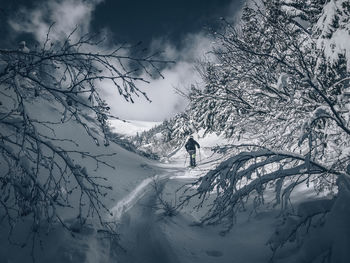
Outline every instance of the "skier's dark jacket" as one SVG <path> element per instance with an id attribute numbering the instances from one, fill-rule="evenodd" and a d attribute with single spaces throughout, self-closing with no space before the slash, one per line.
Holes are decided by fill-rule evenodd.
<path id="1" fill-rule="evenodd" d="M 200 147 L 200 145 L 192 138 L 190 138 L 185 145 L 185 147 L 187 151 L 188 153 L 188 151 L 192 151 L 196 152 L 196 145 L 199 149 Z"/>

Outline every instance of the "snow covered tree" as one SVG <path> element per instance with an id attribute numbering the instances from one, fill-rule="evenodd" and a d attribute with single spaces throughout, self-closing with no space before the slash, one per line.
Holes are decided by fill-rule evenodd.
<path id="1" fill-rule="evenodd" d="M 218 60 L 206 66 L 204 90 L 193 90 L 192 95 L 193 100 L 192 110 L 198 112 L 196 119 L 210 129 L 223 119 L 226 123 L 219 126 L 219 132 L 226 132 L 234 126 L 233 136 L 243 133 L 250 136 L 250 141 L 228 147 L 230 154 L 220 165 L 198 180 L 196 191 L 187 197 L 184 201 L 197 195 L 201 200 L 199 207 L 214 193 L 216 195 L 209 211 L 202 222 L 213 224 L 225 222 L 229 228 L 233 226 L 236 213 L 245 208 L 252 199 L 255 208 L 265 203 L 265 197 L 275 190 L 275 203 L 280 205 L 286 212 L 293 191 L 301 184 L 313 184 L 316 192 L 329 191 L 335 194 L 334 202 L 321 202 L 312 207 L 314 212 L 300 212 L 293 224 L 286 224 L 283 237 L 272 237 L 271 246 L 275 251 L 301 232 L 302 226 L 318 222 L 318 226 L 323 225 L 319 217 L 326 218 L 325 226 L 317 233 L 323 237 L 322 250 L 312 245 L 312 238 L 302 238 L 298 245 L 298 262 L 347 262 L 349 255 L 344 248 L 350 244 L 348 227 L 349 211 L 345 204 L 350 200 L 349 145 L 350 129 L 349 125 L 350 95 L 349 90 L 350 70 L 349 63 L 350 59 L 349 46 L 350 31 L 349 27 L 350 9 L 348 1 L 341 0 L 321 1 L 314 0 L 300 1 L 264 1 L 248 2 L 243 9 L 242 20 L 239 26 L 233 26 L 224 21 L 223 30 L 215 33 L 217 44 L 213 52 Z M 328 232 L 333 228 L 334 233 Z M 205 110 L 201 108 L 203 103 Z"/>
<path id="2" fill-rule="evenodd" d="M 158 156 L 166 158 L 173 154 L 178 150 L 182 148 L 188 136 L 198 131 L 197 127 L 191 119 L 190 114 L 184 113 L 179 113 L 172 118 L 153 128 L 138 135 L 131 139 L 135 146 L 141 150 L 146 150 L 147 154 L 156 153 Z"/>
<path id="3" fill-rule="evenodd" d="M 204 134 L 212 132 L 220 134 L 223 133 L 228 137 L 232 137 L 238 119 L 241 111 L 238 106 L 244 102 L 240 94 L 242 92 L 234 92 L 229 88 L 231 81 L 231 75 L 229 71 L 225 71 L 225 69 L 221 68 L 222 64 L 203 63 L 201 65 L 202 70 L 200 71 L 205 83 L 204 89 L 192 86 L 189 95 L 191 116 L 198 127 L 204 128 L 205 132 Z"/>
<path id="4" fill-rule="evenodd" d="M 173 141 L 172 143 L 176 145 L 177 147 L 181 145 L 183 145 L 185 139 L 190 135 L 198 131 L 197 125 L 196 127 L 191 119 L 191 115 L 184 113 L 180 113 L 175 116 L 175 117 L 171 119 L 172 124 L 172 133 L 171 137 Z"/>
<path id="5" fill-rule="evenodd" d="M 103 47 L 100 40 L 96 36 L 85 35 L 75 41 L 70 38 L 74 32 L 63 42 L 50 42 L 50 32 L 42 46 L 31 50 L 22 41 L 19 49 L 0 49 L 0 194 L 0 223 L 9 224 L 12 233 L 18 223 L 24 217 L 32 219 L 32 234 L 34 238 L 39 228 L 44 225 L 48 227 L 58 222 L 71 231 L 75 230 L 65 224 L 61 216 L 73 207 L 77 212 L 77 220 L 82 225 L 93 216 L 97 216 L 103 228 L 111 233 L 115 231 L 114 226 L 110 224 L 102 214 L 109 211 L 102 200 L 111 188 L 102 177 L 92 176 L 79 160 L 88 159 L 96 163 L 96 169 L 101 165 L 112 166 L 105 159 L 109 154 L 94 155 L 90 152 L 81 149 L 79 143 L 87 144 L 91 142 L 78 142 L 72 138 L 83 137 L 84 132 L 91 141 L 99 147 L 102 139 L 105 146 L 109 144 L 106 134 L 107 120 L 110 115 L 108 106 L 101 95 L 101 83 L 111 82 L 122 97 L 131 102 L 134 95 L 147 97 L 145 93 L 137 88 L 136 83 L 140 81 L 147 82 L 147 80 L 140 77 L 142 71 L 157 70 L 158 63 L 165 63 L 148 54 L 136 56 L 129 55 L 131 50 L 136 50 L 134 46 L 122 45 L 111 51 Z M 74 127 L 76 134 L 66 134 L 65 129 L 69 125 Z"/>

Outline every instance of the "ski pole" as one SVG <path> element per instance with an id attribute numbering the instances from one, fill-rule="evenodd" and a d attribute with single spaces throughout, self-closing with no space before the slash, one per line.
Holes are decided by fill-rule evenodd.
<path id="1" fill-rule="evenodd" d="M 200 163 L 201 161 L 201 150 L 199 148 L 199 153 Z"/>

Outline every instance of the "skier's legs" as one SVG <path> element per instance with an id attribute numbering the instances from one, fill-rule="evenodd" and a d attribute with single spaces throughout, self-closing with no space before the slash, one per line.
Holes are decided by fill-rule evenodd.
<path id="1" fill-rule="evenodd" d="M 190 150 L 189 152 L 190 158 L 190 165 L 191 167 L 195 166 L 195 161 L 194 157 L 195 159 L 195 155 L 194 151 Z"/>

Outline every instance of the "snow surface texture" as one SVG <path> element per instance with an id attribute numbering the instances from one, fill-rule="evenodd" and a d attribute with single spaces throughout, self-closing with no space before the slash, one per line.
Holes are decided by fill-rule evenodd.
<path id="1" fill-rule="evenodd" d="M 117 166 L 116 170 L 102 167 L 97 171 L 107 177 L 114 190 L 106 201 L 113 215 L 106 215 L 109 219 L 119 222 L 120 244 L 111 243 L 101 235 L 93 221 L 73 236 L 59 226 L 54 227 L 49 235 L 42 234 L 42 247 L 35 250 L 36 262 L 86 262 L 157 263 L 178 262 L 185 263 L 199 262 L 203 263 L 220 262 L 255 263 L 268 262 L 272 254 L 271 250 L 266 244 L 274 235 L 276 224 L 276 218 L 280 211 L 276 210 L 261 211 L 253 215 L 243 211 L 238 217 L 236 224 L 232 231 L 225 235 L 221 235 L 222 226 L 212 226 L 200 227 L 197 223 L 206 211 L 202 209 L 198 210 L 193 209 L 195 199 L 172 217 L 166 217 L 159 206 L 154 189 L 154 183 L 158 182 L 161 186 L 163 199 L 176 206 L 177 197 L 175 192 L 185 183 L 190 183 L 214 166 L 220 156 L 211 154 L 210 147 L 226 144 L 225 140 L 210 133 L 205 138 L 194 136 L 201 146 L 201 152 L 197 155 L 199 165 L 194 169 L 187 168 L 188 164 L 186 152 L 184 148 L 178 150 L 169 160 L 169 164 L 163 164 L 147 160 L 135 154 L 125 150 L 113 143 L 107 148 L 97 148 L 100 151 L 117 152 L 116 156 L 110 157 L 110 161 Z M 8 245 L 6 233 L 6 229 L 1 228 L 0 243 L 0 262 L 12 263 L 21 262 L 29 262 L 30 247 L 20 249 L 16 246 Z M 329 226 L 315 236 L 333 242 L 327 238 L 333 228 L 335 238 L 339 232 L 348 245 L 347 223 L 337 215 L 333 220 L 329 221 Z M 307 262 L 309 255 L 297 254 L 297 258 L 305 261 L 293 261 L 296 257 L 290 257 L 292 249 L 276 258 L 282 262 Z M 295 193 L 295 198 L 298 202 L 313 199 L 310 188 L 299 188 Z M 313 238 L 304 243 L 311 251 L 318 253 L 317 244 Z M 345 195 L 338 203 L 338 211 L 349 214 L 341 200 L 346 199 Z M 302 215 L 311 211 L 306 203 L 298 209 Z M 74 219 L 67 214 L 66 221 L 74 227 Z M 74 124 L 65 128 L 65 132 L 73 132 Z M 85 150 L 96 151 L 95 147 L 89 147 Z M 21 228 L 15 235 L 21 235 Z M 76 140 L 82 140 L 81 136 L 77 136 Z M 340 239 L 334 239 L 337 243 Z"/>

